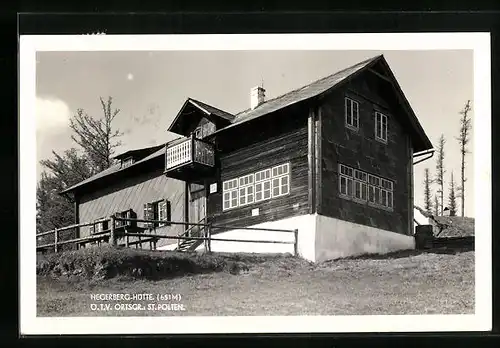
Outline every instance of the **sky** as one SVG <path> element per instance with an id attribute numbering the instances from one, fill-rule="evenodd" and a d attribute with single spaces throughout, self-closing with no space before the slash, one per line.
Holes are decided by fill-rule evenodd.
<path id="1" fill-rule="evenodd" d="M 377 51 L 337 51 L 125 51 L 37 52 L 36 73 L 36 131 L 37 161 L 51 157 L 51 151 L 61 152 L 76 145 L 72 142 L 69 120 L 80 107 L 93 117 L 101 117 L 99 97 L 113 96 L 113 106 L 120 109 L 115 125 L 125 134 L 121 137 L 122 145 L 116 149 L 116 154 L 132 149 L 164 143 L 177 136 L 167 133 L 167 128 L 187 98 L 192 97 L 231 113 L 242 111 L 250 106 L 250 88 L 263 84 L 266 91 L 266 99 L 273 98 L 373 56 L 383 54 L 426 133 L 435 147 L 440 134 L 445 135 L 445 198 L 446 202 L 451 171 L 458 184 L 460 176 L 460 151 L 456 138 L 460 125 L 460 111 L 469 99 L 472 107 L 471 117 L 474 125 L 473 74 L 473 50 Z M 465 216 L 474 216 L 474 173 L 473 169 L 474 139 L 472 131 L 466 170 L 466 197 Z M 416 165 L 414 169 L 415 204 L 423 207 L 423 190 L 424 170 L 427 166 L 434 175 L 437 155 L 428 160 Z M 37 164 L 37 179 L 43 168 Z M 433 193 L 438 187 L 432 186 Z"/>

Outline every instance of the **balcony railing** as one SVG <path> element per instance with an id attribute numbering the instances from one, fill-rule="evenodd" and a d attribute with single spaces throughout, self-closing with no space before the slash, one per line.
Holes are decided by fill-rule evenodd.
<path id="1" fill-rule="evenodd" d="M 213 145 L 198 139 L 191 137 L 178 144 L 171 146 L 166 149 L 166 170 L 168 170 L 179 166 L 196 162 L 197 163 L 212 167 L 215 165 L 215 158 Z"/>

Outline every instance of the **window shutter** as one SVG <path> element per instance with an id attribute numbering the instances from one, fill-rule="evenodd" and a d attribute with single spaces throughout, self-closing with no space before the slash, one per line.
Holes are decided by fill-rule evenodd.
<path id="1" fill-rule="evenodd" d="M 148 203 L 144 204 L 144 219 L 147 220 L 153 220 L 154 218 L 153 204 L 151 203 Z M 153 223 L 149 222 L 145 222 L 144 225 L 147 228 L 151 228 L 153 227 Z"/>
<path id="2" fill-rule="evenodd" d="M 129 211 L 129 215 L 131 219 L 135 219 L 137 218 L 137 214 L 131 209 Z M 137 222 L 135 221 L 131 221 L 129 222 L 131 227 L 137 227 Z"/>
<path id="3" fill-rule="evenodd" d="M 166 217 L 167 221 L 171 221 L 171 202 L 167 200 L 165 200 L 166 204 Z M 167 225 L 171 225 L 169 222 Z"/>

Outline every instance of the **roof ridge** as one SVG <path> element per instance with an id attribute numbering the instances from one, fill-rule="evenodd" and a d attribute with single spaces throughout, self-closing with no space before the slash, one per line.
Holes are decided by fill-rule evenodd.
<path id="1" fill-rule="evenodd" d="M 188 101 L 189 100 L 206 105 L 211 107 L 219 111 L 232 116 L 234 117 L 235 115 L 227 111 L 223 110 L 218 107 L 203 101 L 190 97 L 188 97 Z"/>
<path id="2" fill-rule="evenodd" d="M 333 73 L 313 81 L 307 84 L 292 90 L 284 93 L 278 96 L 271 99 L 265 101 L 252 110 L 254 110 L 264 105 L 269 102 L 277 100 L 295 92 L 297 92 L 314 84 L 332 77 L 333 76 L 341 73 L 360 65 L 366 64 L 367 62 L 378 59 L 384 55 L 380 54 L 370 58 L 352 65 L 343 69 L 337 71 Z M 251 108 L 248 108 L 235 114 L 236 118 L 237 117 L 247 111 L 251 110 Z"/>

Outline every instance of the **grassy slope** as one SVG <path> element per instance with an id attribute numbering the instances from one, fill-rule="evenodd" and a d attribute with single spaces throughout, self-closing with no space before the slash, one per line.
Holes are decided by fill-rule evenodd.
<path id="1" fill-rule="evenodd" d="M 78 281 L 74 282 L 56 281 L 48 277 L 37 276 L 37 308 L 39 316 L 66 316 L 125 315 L 129 316 L 180 315 L 341 315 L 402 314 L 445 314 L 474 313 L 474 251 L 455 254 L 419 253 L 415 252 L 399 257 L 389 257 L 346 259 L 314 265 L 292 258 L 277 258 L 261 263 L 250 264 L 248 273 L 236 275 L 224 272 L 198 274 L 155 281 L 149 280 L 130 280 L 119 278 L 96 281 Z M 116 311 L 98 312 L 90 310 L 90 295 L 94 293 L 146 293 L 154 294 L 181 293 L 185 311 Z"/>

